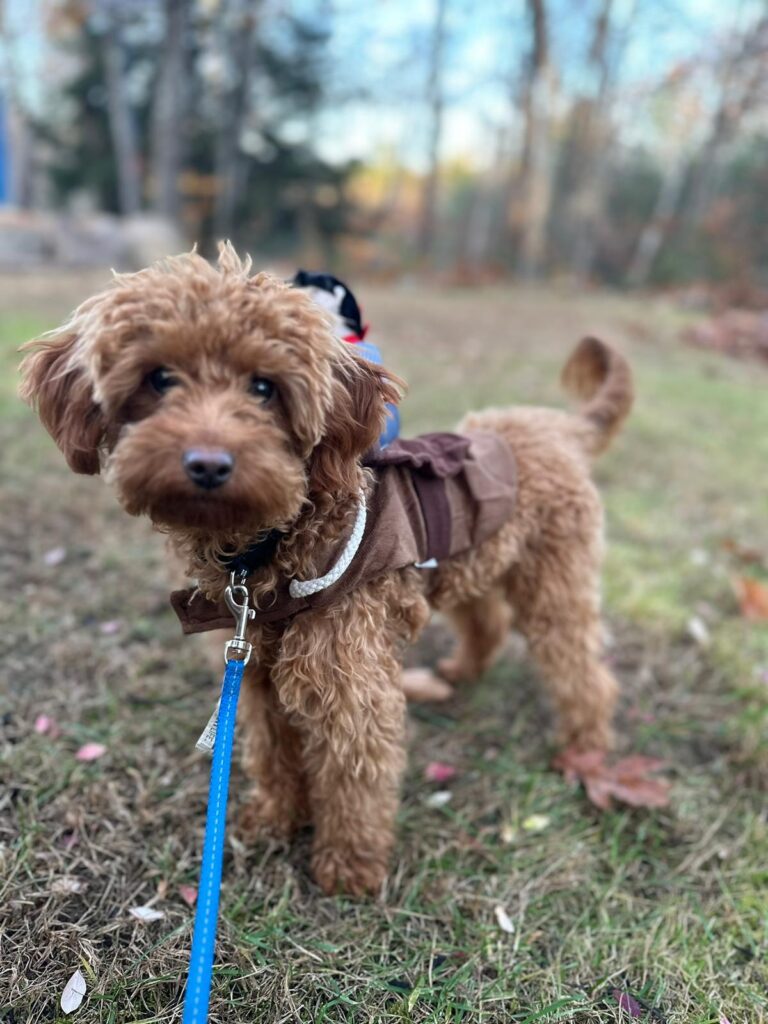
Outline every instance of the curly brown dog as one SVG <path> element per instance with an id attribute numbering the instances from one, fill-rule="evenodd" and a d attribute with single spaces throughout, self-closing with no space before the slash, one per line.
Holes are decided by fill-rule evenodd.
<path id="1" fill-rule="evenodd" d="M 586 403 L 578 415 L 539 407 L 492 410 L 467 416 L 459 430 L 500 434 L 517 460 L 517 493 L 514 514 L 491 539 L 427 572 L 411 567 L 385 572 L 323 608 L 250 629 L 255 654 L 246 671 L 242 710 L 248 774 L 257 782 L 244 814 L 247 828 L 288 835 L 307 821 L 314 822 L 313 874 L 324 891 L 376 891 L 386 874 L 403 767 L 405 702 L 400 655 L 427 622 L 430 605 L 449 615 L 459 636 L 456 653 L 438 667 L 449 682 L 475 679 L 494 662 L 511 624 L 523 634 L 557 712 L 560 742 L 588 749 L 609 745 L 617 684 L 601 657 L 599 575 L 602 541 L 602 508 L 590 475 L 590 459 L 608 445 L 632 407 L 632 380 L 625 359 L 599 341 L 582 341 L 564 370 L 564 383 Z M 254 602 L 272 593 L 280 576 L 304 579 L 324 570 L 318 552 L 345 541 L 362 493 L 370 492 L 374 479 L 360 459 L 378 440 L 386 403 L 399 399 L 400 381 L 386 370 L 364 361 L 334 336 L 324 315 L 305 295 L 264 274 L 250 275 L 250 265 L 225 244 L 216 268 L 195 253 L 167 260 L 136 274 L 117 276 L 109 289 L 83 303 L 64 326 L 32 343 L 23 364 L 22 396 L 33 404 L 75 473 L 106 473 L 127 513 L 147 515 L 170 539 L 205 596 L 219 598 L 228 580 L 220 559 L 248 547 L 259 536 L 278 527 L 282 537 L 271 560 L 248 579 Z"/>

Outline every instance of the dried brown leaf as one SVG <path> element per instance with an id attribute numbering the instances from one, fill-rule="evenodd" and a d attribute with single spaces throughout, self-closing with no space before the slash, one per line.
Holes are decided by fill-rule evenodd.
<path id="1" fill-rule="evenodd" d="M 733 584 L 742 615 L 749 621 L 768 621 L 768 585 L 752 577 L 741 576 L 734 579 Z"/>
<path id="2" fill-rule="evenodd" d="M 669 802 L 669 783 L 652 775 L 664 765 L 660 760 L 639 755 L 631 755 L 613 763 L 608 763 L 604 751 L 579 751 L 569 748 L 559 754 L 553 762 L 553 766 L 562 772 L 568 781 L 580 781 L 584 786 L 588 799 L 601 810 L 610 809 L 614 800 L 635 807 L 657 808 L 667 806 Z"/>

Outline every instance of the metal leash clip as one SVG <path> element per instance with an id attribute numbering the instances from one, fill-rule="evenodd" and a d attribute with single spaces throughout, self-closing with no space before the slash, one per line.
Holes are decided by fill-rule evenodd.
<path id="1" fill-rule="evenodd" d="M 243 656 L 237 659 L 247 664 L 251 656 L 252 646 L 245 637 L 248 620 L 255 617 L 255 611 L 249 607 L 249 597 L 248 590 L 244 583 L 244 577 L 241 577 L 241 581 L 237 583 L 236 572 L 231 572 L 230 577 L 230 585 L 225 589 L 224 598 L 226 603 L 236 620 L 234 637 L 225 644 L 224 653 L 225 663 L 230 660 L 231 652 L 236 652 Z"/>

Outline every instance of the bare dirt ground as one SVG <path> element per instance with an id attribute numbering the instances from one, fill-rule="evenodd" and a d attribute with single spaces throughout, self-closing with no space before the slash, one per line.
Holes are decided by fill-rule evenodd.
<path id="1" fill-rule="evenodd" d="M 427 291 L 415 287 L 359 288 L 376 340 L 412 387 L 403 409 L 406 432 L 448 427 L 468 408 L 511 402 L 558 402 L 557 373 L 571 346 L 587 330 L 618 341 L 638 373 L 639 402 L 626 433 L 596 471 L 607 504 L 609 544 L 605 583 L 611 657 L 624 688 L 619 723 L 622 748 L 666 758 L 674 795 L 668 810 L 598 812 L 550 768 L 549 714 L 518 644 L 487 678 L 446 705 L 415 707 L 410 716 L 410 759 L 391 878 L 378 901 L 322 897 L 307 874 L 309 836 L 288 850 L 269 844 L 247 850 L 229 833 L 211 1022 L 615 1022 L 635 1019 L 673 1024 L 744 1024 L 768 1020 L 768 937 L 765 719 L 768 706 L 768 639 L 765 626 L 744 621 L 732 592 L 733 576 L 765 573 L 768 533 L 763 482 L 768 449 L 768 374 L 677 345 L 680 316 L 664 303 L 544 290 Z M 13 396 L 17 344 L 53 324 L 106 275 L 0 279 L 0 443 L 1 613 L 0 770 L 0 1021 L 11 1024 L 66 1020 L 142 1024 L 178 1021 L 193 916 L 179 889 L 197 883 L 209 763 L 192 749 L 217 692 L 194 642 L 182 638 L 169 611 L 160 543 L 143 524 L 124 518 L 100 480 L 70 477 L 43 431 Z M 89 985 L 84 1005 L 67 1019 L 59 1011 L 60 991 L 78 967 Z M 414 657 L 433 660 L 449 640 L 436 622 Z M 457 775 L 442 786 L 425 780 L 425 767 L 435 760 L 453 765 Z M 104 755 L 86 764 L 74 756 L 86 742 L 104 745 Z M 128 909 L 150 903 L 164 917 L 142 924 Z M 58 724 L 59 735 L 35 731 L 40 714 Z M 514 931 L 500 929 L 495 908 L 504 907 Z M 441 789 L 451 794 L 440 807 L 431 798 Z M 244 782 L 234 773 L 233 804 Z"/>

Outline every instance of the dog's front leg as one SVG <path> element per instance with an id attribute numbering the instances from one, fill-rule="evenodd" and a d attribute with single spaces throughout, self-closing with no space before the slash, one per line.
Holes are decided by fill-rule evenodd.
<path id="1" fill-rule="evenodd" d="M 245 670 L 241 699 L 240 716 L 244 732 L 244 771 L 255 783 L 239 815 L 240 834 L 248 841 L 265 835 L 287 840 L 297 828 L 307 823 L 309 816 L 306 780 L 300 735 L 280 706 L 268 672 L 254 660 Z"/>
<path id="2" fill-rule="evenodd" d="M 312 869 L 319 886 L 327 893 L 343 891 L 357 895 L 378 890 L 386 875 L 392 845 L 401 776 L 404 766 L 404 725 L 405 707 L 396 639 L 389 624 L 388 605 L 377 587 L 363 587 L 325 611 L 298 616 L 284 635 L 280 659 L 272 674 L 282 703 L 300 725 L 304 740 L 304 758 L 315 830 Z"/>

